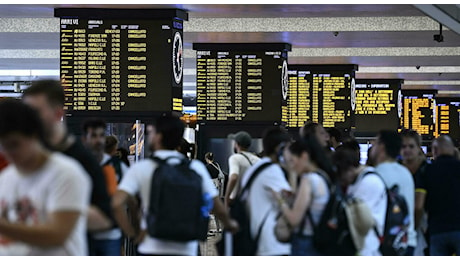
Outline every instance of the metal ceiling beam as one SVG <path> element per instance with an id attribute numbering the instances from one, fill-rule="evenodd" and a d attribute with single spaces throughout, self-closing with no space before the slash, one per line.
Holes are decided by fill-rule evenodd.
<path id="1" fill-rule="evenodd" d="M 460 35 L 460 9 L 459 5 L 452 4 L 448 5 L 443 5 L 421 4 L 414 4 L 414 6 L 426 14 L 433 19 L 447 27 L 451 30 L 455 32 Z"/>

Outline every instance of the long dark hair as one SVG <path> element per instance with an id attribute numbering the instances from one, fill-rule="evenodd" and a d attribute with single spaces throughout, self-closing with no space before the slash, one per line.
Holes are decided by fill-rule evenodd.
<path id="1" fill-rule="evenodd" d="M 330 180 L 334 181 L 336 177 L 336 174 L 334 170 L 331 162 L 323 149 L 313 134 L 308 134 L 300 139 L 290 144 L 288 148 L 291 153 L 299 157 L 303 152 L 307 152 L 314 163 L 322 170 L 327 173 Z"/>

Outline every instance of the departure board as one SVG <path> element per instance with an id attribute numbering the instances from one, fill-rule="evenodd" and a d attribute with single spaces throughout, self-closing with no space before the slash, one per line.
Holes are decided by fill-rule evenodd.
<path id="1" fill-rule="evenodd" d="M 311 110 L 311 106 L 310 85 L 305 76 L 311 72 L 305 66 L 301 65 L 288 65 L 288 98 L 287 103 L 288 113 L 287 120 L 283 121 L 286 122 L 286 126 L 290 128 L 295 128 L 302 127 L 307 122 L 312 120 Z"/>
<path id="2" fill-rule="evenodd" d="M 355 83 L 356 98 L 355 119 L 355 130 L 356 134 L 370 134 L 373 136 L 381 130 L 397 130 L 400 123 L 400 118 L 402 115 L 402 103 L 401 85 L 404 80 L 396 79 L 357 79 Z"/>
<path id="3" fill-rule="evenodd" d="M 446 134 L 457 140 L 460 139 L 460 98 L 436 98 L 436 116 L 435 137 Z"/>
<path id="4" fill-rule="evenodd" d="M 356 65 L 306 65 L 296 64 L 288 66 L 289 82 L 289 93 L 287 102 L 288 112 L 288 117 L 287 126 L 294 128 L 301 127 L 308 121 L 316 122 L 321 124 L 325 127 L 335 127 L 347 131 L 349 131 L 353 123 L 353 111 L 352 106 L 354 103 L 354 92 L 355 72 L 359 67 Z"/>
<path id="5" fill-rule="evenodd" d="M 287 116 L 286 103 L 288 92 L 287 52 L 291 50 L 291 45 L 286 43 L 242 44 L 237 43 L 233 44 L 194 43 L 192 48 L 196 50 L 197 90 L 197 119 L 201 122 L 220 122 L 225 121 L 236 122 L 274 122 L 281 123 L 283 116 Z"/>
<path id="6" fill-rule="evenodd" d="M 403 100 L 403 104 L 402 115 L 400 124 L 402 128 L 407 129 L 412 129 L 417 131 L 420 135 L 426 139 L 432 139 L 434 135 L 435 127 L 434 128 L 435 120 L 434 112 L 435 110 L 435 94 L 438 92 L 435 90 L 402 90 Z"/>
<path id="7" fill-rule="evenodd" d="M 55 9 L 55 16 L 60 17 L 60 71 L 65 93 L 65 110 L 71 114 L 84 115 L 88 112 L 114 112 L 109 115 L 120 115 L 126 112 L 153 112 L 182 111 L 183 37 L 183 20 L 188 20 L 188 15 L 184 11 L 177 9 L 156 10 L 152 9 Z"/>

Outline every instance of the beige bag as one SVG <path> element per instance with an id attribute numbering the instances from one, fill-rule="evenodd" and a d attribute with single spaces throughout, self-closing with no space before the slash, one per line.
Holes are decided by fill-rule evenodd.
<path id="1" fill-rule="evenodd" d="M 290 242 L 292 237 L 293 231 L 294 233 L 293 228 L 288 222 L 281 212 L 277 215 L 276 224 L 274 230 L 275 235 L 278 241 L 284 243 Z M 293 203 L 295 198 L 295 194 L 289 191 L 283 191 L 282 196 L 286 203 L 291 207 Z"/>
<path id="2" fill-rule="evenodd" d="M 280 215 L 278 216 L 274 230 L 275 235 L 278 241 L 284 243 L 290 242 L 292 237 L 293 231 L 292 227 L 290 225 L 283 215 L 280 212 Z"/>
<path id="3" fill-rule="evenodd" d="M 345 209 L 349 225 L 351 236 L 356 247 L 358 251 L 362 250 L 364 246 L 364 241 L 366 236 L 369 231 L 375 224 L 373 217 L 370 210 L 366 204 L 361 200 L 357 198 L 350 198 L 347 202 L 348 206 L 343 208 Z"/>

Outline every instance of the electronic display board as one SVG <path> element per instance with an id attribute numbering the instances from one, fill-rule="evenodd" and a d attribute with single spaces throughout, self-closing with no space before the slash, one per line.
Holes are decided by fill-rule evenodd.
<path id="1" fill-rule="evenodd" d="M 286 104 L 288 88 L 287 77 L 287 52 L 291 50 L 291 45 L 286 43 L 194 43 L 192 48 L 196 50 L 197 82 L 197 117 L 199 122 L 218 122 L 229 121 L 234 123 L 251 122 L 274 122 L 281 123 L 284 111 L 284 118 L 286 114 Z"/>
<path id="2" fill-rule="evenodd" d="M 412 129 L 417 131 L 423 138 L 428 139 L 432 139 L 434 135 L 435 127 L 435 117 L 434 113 L 435 109 L 435 94 L 438 92 L 435 90 L 402 90 L 403 100 L 401 123 L 400 124 L 402 128 L 407 129 Z"/>
<path id="3" fill-rule="evenodd" d="M 435 136 L 437 137 L 444 134 L 449 135 L 455 139 L 460 139 L 460 98 L 436 97 L 436 117 Z"/>
<path id="4" fill-rule="evenodd" d="M 357 135 L 364 134 L 372 134 L 372 137 L 381 130 L 397 130 L 400 123 L 400 118 L 402 115 L 402 102 L 401 85 L 404 81 L 400 79 L 357 79 L 355 82 L 356 100 L 355 117 L 355 132 Z"/>
<path id="5" fill-rule="evenodd" d="M 310 121 L 319 123 L 326 127 L 335 127 L 347 131 L 352 127 L 354 97 L 352 89 L 354 89 L 355 73 L 359 66 L 355 65 L 299 65 L 288 65 L 289 73 L 288 110 L 288 120 L 287 125 L 290 127 L 302 127 L 306 121 Z"/>
<path id="6" fill-rule="evenodd" d="M 311 87 L 305 76 L 310 73 L 304 65 L 288 65 L 288 97 L 287 101 L 288 115 L 287 120 L 285 120 L 287 128 L 298 128 L 303 126 L 307 122 L 312 120 L 311 109 Z"/>
<path id="7" fill-rule="evenodd" d="M 69 114 L 78 115 L 84 115 L 90 112 L 111 112 L 106 115 L 122 115 L 123 113 L 144 112 L 182 111 L 183 55 L 183 20 L 188 20 L 188 14 L 178 9 L 72 9 L 55 9 L 55 16 L 60 18 L 60 66 L 61 78 L 65 93 L 65 109 Z"/>

